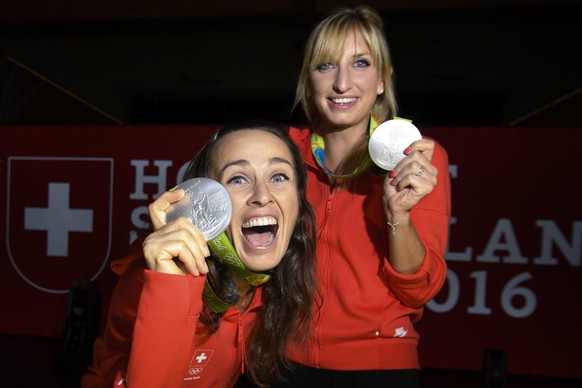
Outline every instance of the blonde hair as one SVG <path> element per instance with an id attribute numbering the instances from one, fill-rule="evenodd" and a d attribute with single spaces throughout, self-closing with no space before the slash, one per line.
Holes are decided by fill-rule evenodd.
<path id="1" fill-rule="evenodd" d="M 380 123 L 396 115 L 397 106 L 392 79 L 392 65 L 389 52 L 388 44 L 384 35 L 384 25 L 380 16 L 373 8 L 363 5 L 359 6 L 336 8 L 314 28 L 309 37 L 305 47 L 303 62 L 297 83 L 294 107 L 301 106 L 307 118 L 313 125 L 317 125 L 319 121 L 318 114 L 310 100 L 312 93 L 312 86 L 310 80 L 310 72 L 322 63 L 337 62 L 341 55 L 349 35 L 357 31 L 361 33 L 371 52 L 373 60 L 377 67 L 379 75 L 384 83 L 384 92 L 378 95 L 371 111 L 372 114 Z"/>

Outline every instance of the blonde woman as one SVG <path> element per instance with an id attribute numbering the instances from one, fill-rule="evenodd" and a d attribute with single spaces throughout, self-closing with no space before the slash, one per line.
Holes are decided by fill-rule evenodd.
<path id="1" fill-rule="evenodd" d="M 390 173 L 378 174 L 368 154 L 368 139 L 378 124 L 396 116 L 396 103 L 392 77 L 393 71 L 381 18 L 375 10 L 366 6 L 336 8 L 316 26 L 308 39 L 296 92 L 296 104 L 302 108 L 311 125 L 309 129 L 291 128 L 291 136 L 301 149 L 308 171 L 307 197 L 315 212 L 317 227 L 317 279 L 324 299 L 308 343 L 308 349 L 290 346 L 288 355 L 296 364 L 285 380 L 275 386 L 328 387 L 419 387 L 419 366 L 417 350 L 419 335 L 413 325 L 422 317 L 423 307 L 442 288 L 446 275 L 445 252 L 450 214 L 450 183 L 447 153 L 436 141 L 426 138 L 413 142 L 404 152 L 405 156 Z"/>

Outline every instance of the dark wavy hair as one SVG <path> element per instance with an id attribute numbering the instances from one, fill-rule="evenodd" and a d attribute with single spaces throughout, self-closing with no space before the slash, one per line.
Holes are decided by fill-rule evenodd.
<path id="1" fill-rule="evenodd" d="M 281 370 L 290 366 L 288 360 L 284 357 L 287 341 L 294 341 L 300 344 L 307 336 L 312 316 L 312 309 L 318 298 L 315 276 L 315 223 L 313 211 L 306 198 L 307 176 L 303 160 L 297 147 L 289 137 L 287 130 L 269 122 L 256 120 L 247 120 L 228 123 L 217 130 L 195 156 L 185 172 L 184 180 L 196 177 L 210 177 L 213 166 L 213 153 L 223 137 L 243 130 L 260 130 L 273 134 L 285 144 L 292 156 L 292 162 L 295 170 L 299 204 L 297 221 L 286 252 L 280 264 L 271 271 L 271 279 L 259 287 L 264 287 L 263 296 L 263 305 L 258 314 L 258 319 L 246 347 L 246 365 L 249 378 L 256 384 L 263 386 L 268 384 L 275 379 L 282 379 Z M 225 301 L 235 302 L 239 298 L 228 268 L 213 255 L 206 259 L 209 269 L 207 280 L 219 298 Z M 200 319 L 207 327 L 210 334 L 216 332 L 223 316 L 214 312 L 205 304 Z"/>

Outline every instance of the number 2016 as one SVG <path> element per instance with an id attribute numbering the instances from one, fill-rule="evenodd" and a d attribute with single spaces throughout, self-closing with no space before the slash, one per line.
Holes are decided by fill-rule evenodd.
<path id="1" fill-rule="evenodd" d="M 531 315 L 535 310 L 537 306 L 537 298 L 534 292 L 530 289 L 523 286 L 522 284 L 533 277 L 529 272 L 523 272 L 510 279 L 502 289 L 500 300 L 501 306 L 504 312 L 508 315 L 514 318 L 525 318 Z M 486 297 L 487 275 L 487 271 L 473 271 L 469 276 L 475 280 L 475 295 L 473 303 L 467 310 L 468 314 L 485 315 L 492 315 L 492 309 L 486 305 Z M 438 313 L 444 313 L 448 312 L 454 308 L 458 302 L 460 295 L 460 283 L 459 278 L 454 271 L 449 269 L 447 273 L 448 290 L 448 294 L 446 298 L 443 302 L 438 302 L 433 299 L 427 303 L 427 308 Z M 515 298 L 521 298 L 523 302 L 516 306 L 515 302 Z"/>

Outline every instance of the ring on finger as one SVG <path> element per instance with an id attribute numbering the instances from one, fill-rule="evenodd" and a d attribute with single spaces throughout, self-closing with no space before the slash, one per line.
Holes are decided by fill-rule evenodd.
<path id="1" fill-rule="evenodd" d="M 421 167 L 416 171 L 415 176 L 419 177 L 424 173 L 425 169 L 425 167 L 421 165 Z"/>

